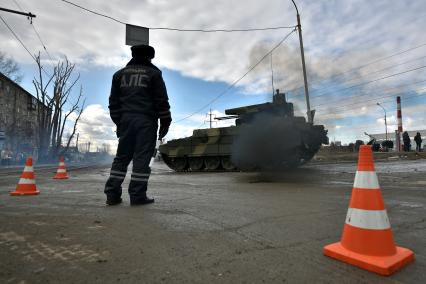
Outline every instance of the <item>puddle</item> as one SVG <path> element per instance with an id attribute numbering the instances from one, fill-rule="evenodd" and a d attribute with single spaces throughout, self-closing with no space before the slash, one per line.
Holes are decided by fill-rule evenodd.
<path id="1" fill-rule="evenodd" d="M 398 204 L 403 207 L 416 208 L 422 208 L 423 206 L 424 205 L 420 203 L 408 202 L 402 202 Z"/>
<path id="2" fill-rule="evenodd" d="M 353 183 L 353 182 L 337 181 L 331 181 L 327 183 L 331 184 L 344 185 L 352 185 Z"/>

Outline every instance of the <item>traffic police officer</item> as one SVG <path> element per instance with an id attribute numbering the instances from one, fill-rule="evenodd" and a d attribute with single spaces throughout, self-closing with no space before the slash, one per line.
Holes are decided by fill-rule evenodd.
<path id="1" fill-rule="evenodd" d="M 155 55 L 155 49 L 148 45 L 131 46 L 132 58 L 126 66 L 113 75 L 111 93 L 109 99 L 109 108 L 111 118 L 117 127 L 117 136 L 119 140 L 116 156 L 112 164 L 109 178 L 104 191 L 107 197 L 107 205 L 115 205 L 121 203 L 122 185 L 126 175 L 128 165 L 133 159 L 133 167 L 130 184 L 128 189 L 131 205 L 141 205 L 154 202 L 153 198 L 148 198 L 146 194 L 148 180 L 151 172 L 149 164 L 154 152 L 157 137 L 158 119 L 160 119 L 160 127 L 158 139 L 162 139 L 167 133 L 172 120 L 166 87 L 161 72 L 151 61 Z"/>

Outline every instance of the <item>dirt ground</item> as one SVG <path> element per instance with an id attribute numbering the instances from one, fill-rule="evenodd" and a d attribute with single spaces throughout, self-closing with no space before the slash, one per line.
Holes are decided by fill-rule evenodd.
<path id="1" fill-rule="evenodd" d="M 412 249 L 415 253 L 416 261 L 389 277 L 383 277 L 325 257 L 322 253 L 323 246 L 338 241 L 341 235 L 352 187 L 356 166 L 355 162 L 309 164 L 297 170 L 283 173 L 173 173 L 163 163 L 155 163 L 148 193 L 157 199 L 154 204 L 141 207 L 130 207 L 127 192 L 122 205 L 111 207 L 104 206 L 103 186 L 109 172 L 108 167 L 74 168 L 70 173 L 70 180 L 52 180 L 54 169 L 41 169 L 36 172 L 38 189 L 42 192 L 37 196 L 11 197 L 8 192 L 14 190 L 20 173 L 0 169 L 0 283 L 266 283 L 426 283 L 426 160 L 381 160 L 376 165 L 379 179 L 397 245 Z M 127 189 L 129 176 L 124 184 Z"/>

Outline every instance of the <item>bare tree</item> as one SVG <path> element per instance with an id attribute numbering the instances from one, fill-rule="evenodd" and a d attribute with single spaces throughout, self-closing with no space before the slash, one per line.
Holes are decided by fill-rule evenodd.
<path id="1" fill-rule="evenodd" d="M 47 159 L 50 144 L 51 128 L 51 123 L 53 103 L 53 99 L 47 94 L 49 86 L 54 78 L 54 74 L 49 76 L 45 81 L 44 78 L 40 58 L 40 54 L 36 55 L 36 60 L 38 67 L 38 78 L 34 78 L 33 81 L 35 88 L 38 101 L 42 103 L 37 106 L 38 135 L 39 158 L 43 159 Z"/>
<path id="2" fill-rule="evenodd" d="M 18 65 L 13 59 L 9 57 L 4 53 L 0 51 L 0 72 L 2 73 L 9 78 L 19 84 L 22 80 L 23 77 L 21 73 Z"/>
<path id="3" fill-rule="evenodd" d="M 37 97 L 45 107 L 38 107 L 38 121 L 40 126 L 39 137 L 39 144 L 41 156 L 47 158 L 53 158 L 58 155 L 62 155 L 66 153 L 75 134 L 78 122 L 84 109 L 85 102 L 82 101 L 83 91 L 81 87 L 76 101 L 72 103 L 69 96 L 80 77 L 79 73 L 75 79 L 71 79 L 75 68 L 75 64 L 70 63 L 67 58 L 55 66 L 53 74 L 44 83 L 42 71 L 44 71 L 40 61 L 40 53 L 36 58 L 38 66 L 38 79 L 34 78 L 33 83 L 36 89 Z M 64 131 L 68 125 L 69 119 L 72 114 L 76 115 L 72 129 L 63 147 L 63 139 Z M 52 96 L 48 96 L 48 89 L 52 83 L 53 92 Z M 69 109 L 65 110 L 66 103 Z"/>
<path id="4" fill-rule="evenodd" d="M 70 144 L 76 132 L 77 128 L 77 124 L 83 112 L 85 104 L 85 99 L 80 106 L 80 102 L 83 95 L 83 89 L 81 85 L 79 94 L 76 103 L 72 105 L 71 109 L 65 114 L 62 122 L 62 126 L 58 128 L 57 142 L 57 146 L 56 148 L 57 150 L 61 148 L 61 146 L 62 146 L 60 142 L 62 139 L 65 127 L 66 127 L 66 122 L 70 115 L 74 113 L 77 113 L 71 133 L 68 135 L 65 148 L 63 146 L 60 155 L 61 155 L 65 154 L 68 150 L 70 146 Z"/>

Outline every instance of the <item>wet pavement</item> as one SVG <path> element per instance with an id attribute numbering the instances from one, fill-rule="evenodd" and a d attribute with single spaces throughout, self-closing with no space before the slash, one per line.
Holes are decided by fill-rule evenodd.
<path id="1" fill-rule="evenodd" d="M 118 282 L 131 283 L 313 283 L 426 283 L 426 160 L 376 162 L 379 179 L 397 245 L 412 249 L 415 253 L 416 261 L 390 277 L 379 276 L 322 256 L 322 246 L 340 240 L 356 168 L 355 163 L 312 164 L 291 172 L 263 173 L 173 173 L 163 163 L 155 163 L 148 193 L 157 199 L 154 204 L 141 207 L 130 207 L 127 193 L 121 206 L 111 207 L 104 206 L 103 186 L 109 171 L 107 167 L 75 168 L 70 171 L 70 180 L 53 181 L 54 169 L 40 169 L 36 174 L 38 188 L 41 192 L 39 196 L 11 197 L 8 192 L 14 190 L 20 174 L 0 172 L 0 283 L 114 283 Z M 129 175 L 123 187 L 128 186 Z"/>

